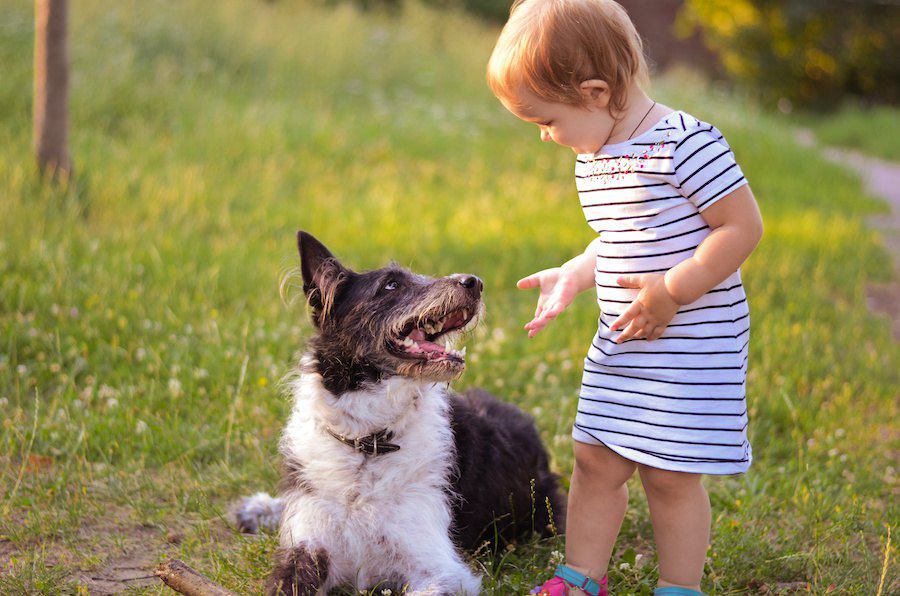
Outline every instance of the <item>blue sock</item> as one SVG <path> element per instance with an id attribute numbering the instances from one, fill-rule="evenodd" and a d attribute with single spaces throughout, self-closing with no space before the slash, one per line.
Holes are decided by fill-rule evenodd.
<path id="1" fill-rule="evenodd" d="M 701 592 L 686 588 L 675 586 L 666 586 L 662 587 L 658 587 L 653 591 L 654 596 L 706 596 Z"/>

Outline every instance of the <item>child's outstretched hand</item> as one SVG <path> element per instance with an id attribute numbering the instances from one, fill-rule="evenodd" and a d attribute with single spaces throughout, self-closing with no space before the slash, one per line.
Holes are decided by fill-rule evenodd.
<path id="1" fill-rule="evenodd" d="M 665 285 L 665 277 L 660 274 L 621 275 L 617 280 L 618 285 L 627 288 L 641 289 L 638 296 L 610 326 L 610 332 L 624 327 L 621 334 L 614 339 L 617 344 L 633 337 L 651 340 L 658 339 L 678 310 L 680 306 L 672 297 Z"/>
<path id="2" fill-rule="evenodd" d="M 528 337 L 532 338 L 553 319 L 569 306 L 579 292 L 576 280 L 571 276 L 565 273 L 560 266 L 535 273 L 518 281 L 516 286 L 520 289 L 540 288 L 540 294 L 533 319 L 523 326 L 528 332 Z"/>

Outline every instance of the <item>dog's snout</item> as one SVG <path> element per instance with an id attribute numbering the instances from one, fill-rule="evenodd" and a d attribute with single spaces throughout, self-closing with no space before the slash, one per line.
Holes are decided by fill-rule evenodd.
<path id="1" fill-rule="evenodd" d="M 481 279 L 473 275 L 460 275 L 458 279 L 459 283 L 465 288 L 474 291 L 478 296 L 483 291 L 483 283 Z"/>

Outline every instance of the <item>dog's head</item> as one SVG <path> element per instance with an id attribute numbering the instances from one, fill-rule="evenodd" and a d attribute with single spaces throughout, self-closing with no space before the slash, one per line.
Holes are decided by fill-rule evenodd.
<path id="1" fill-rule="evenodd" d="M 314 343 L 320 360 L 332 358 L 338 366 L 351 364 L 377 378 L 399 375 L 426 380 L 447 381 L 457 378 L 465 369 L 465 352 L 453 349 L 453 342 L 477 323 L 482 312 L 481 294 L 483 287 L 481 280 L 473 275 L 457 274 L 435 279 L 417 274 L 394 264 L 373 271 L 355 272 L 341 264 L 325 246 L 311 235 L 301 231 L 298 236 L 304 292 L 312 312 L 312 319 L 320 333 Z"/>

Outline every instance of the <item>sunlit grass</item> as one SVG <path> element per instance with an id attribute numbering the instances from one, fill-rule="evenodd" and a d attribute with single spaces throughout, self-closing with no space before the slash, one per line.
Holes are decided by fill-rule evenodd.
<path id="1" fill-rule="evenodd" d="M 78 570 L 104 568 L 138 545 L 158 557 L 175 555 L 239 592 L 258 590 L 267 572 L 275 539 L 240 537 L 223 518 L 235 496 L 276 486 L 276 443 L 288 405 L 276 386 L 310 331 L 303 309 L 279 301 L 278 277 L 297 262 L 293 234 L 300 227 L 317 235 L 352 267 L 377 267 L 392 259 L 425 273 L 473 272 L 486 280 L 487 321 L 469 342 L 470 365 L 459 386 L 482 385 L 534 414 L 558 472 L 572 471 L 571 437 L 581 362 L 596 325 L 596 304 L 587 296 L 532 342 L 520 329 L 532 311 L 534 296 L 514 290 L 515 279 L 573 256 L 591 240 L 574 192 L 572 154 L 537 140 L 537 131 L 508 116 L 486 90 L 482 73 L 496 32 L 462 16 L 409 5 L 396 15 L 361 13 L 347 4 L 325 9 L 296 2 L 77 2 L 72 12 L 72 145 L 78 181 L 71 189 L 49 189 L 35 177 L 30 152 L 31 5 L 17 0 L 0 15 L 0 410 L 0 591 L 54 591 L 59 582 L 82 583 Z M 887 257 L 862 221 L 881 206 L 863 195 L 855 179 L 793 144 L 781 121 L 681 74 L 657 84 L 654 95 L 720 125 L 734 147 L 763 209 L 767 235 L 744 269 L 753 323 L 748 406 L 755 460 L 748 475 L 707 479 L 714 510 L 714 531 L 704 588 L 724 594 L 784 582 L 809 581 L 814 592 L 872 594 L 880 576 L 888 523 L 896 529 L 898 350 L 884 321 L 865 310 L 864 284 L 891 275 Z M 632 504 L 610 569 L 616 593 L 648 593 L 657 578 L 650 523 L 642 491 L 633 479 Z M 476 559 L 491 594 L 521 593 L 545 576 L 562 544 L 555 540 Z M 897 573 L 889 568 L 885 593 L 897 592 Z"/>
<path id="2" fill-rule="evenodd" d="M 825 115 L 819 114 L 802 114 L 798 119 L 813 130 L 818 140 L 825 145 L 855 149 L 867 154 L 887 160 L 900 161 L 900 110 L 895 106 L 883 106 L 865 107 L 848 104 L 839 110 Z"/>

